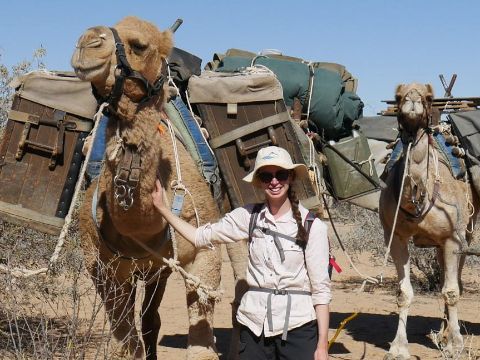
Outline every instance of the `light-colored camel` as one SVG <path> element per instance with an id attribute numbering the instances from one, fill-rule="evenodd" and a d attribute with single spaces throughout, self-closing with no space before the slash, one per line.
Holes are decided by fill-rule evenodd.
<path id="1" fill-rule="evenodd" d="M 160 115 L 165 98 L 165 87 L 160 83 L 159 91 L 146 98 L 146 87 L 142 77 L 151 85 L 165 73 L 165 60 L 172 47 L 172 35 L 170 31 L 161 32 L 152 24 L 134 17 L 126 17 L 114 27 L 123 43 L 128 63 L 140 76 L 126 78 L 118 104 L 111 111 L 107 130 L 106 162 L 98 181 L 90 185 L 80 212 L 80 232 L 87 268 L 105 305 L 114 335 L 121 343 L 120 355 L 129 357 L 155 359 L 160 323 L 158 310 L 171 269 L 167 267 L 157 276 L 158 270 L 166 266 L 161 257 L 169 258 L 175 255 L 171 240 L 163 241 L 167 236 L 168 225 L 154 208 L 151 196 L 157 176 L 168 189 L 167 197 L 172 200 L 172 192 L 168 186 L 172 180 L 178 180 L 173 143 L 165 124 L 159 126 Z M 116 42 L 111 28 L 100 26 L 87 29 L 79 40 L 71 62 L 76 73 L 81 79 L 91 82 L 96 93 L 103 98 L 110 94 L 120 71 L 116 54 Z M 189 325 L 187 359 L 218 359 L 213 336 L 213 318 L 214 300 L 200 301 L 194 286 L 186 284 Z M 178 235 L 176 239 L 179 263 L 207 287 L 217 289 L 220 281 L 221 249 L 196 251 L 190 243 Z M 219 214 L 209 189 L 192 159 L 182 145 L 178 143 L 178 154 L 184 185 L 193 196 L 201 222 L 215 221 Z M 135 291 L 138 279 L 142 278 L 146 281 L 141 320 L 142 345 L 135 326 Z M 195 224 L 194 207 L 190 198 L 186 195 L 181 217 Z M 98 229 L 92 215 L 92 201 L 97 201 L 96 212 Z M 117 176 L 132 185 L 122 188 L 123 183 L 113 180 Z M 133 197 L 125 196 L 127 189 L 132 192 Z M 127 156 L 132 156 L 133 160 L 129 162 Z"/>
<path id="2" fill-rule="evenodd" d="M 443 272 L 442 289 L 445 305 L 445 321 L 437 338 L 444 354 L 451 355 L 462 350 L 463 340 L 458 322 L 457 305 L 461 291 L 460 277 L 464 259 L 458 252 L 467 246 L 471 239 L 471 233 L 466 230 L 473 228 L 478 208 L 478 198 L 468 181 L 455 179 L 446 163 L 446 159 L 433 146 L 432 124 L 433 112 L 432 107 L 433 95 L 432 86 L 414 83 L 407 85 L 399 85 L 396 90 L 400 139 L 404 144 L 402 157 L 388 173 L 386 180 L 387 187 L 381 191 L 379 211 L 387 245 L 390 238 L 399 197 L 401 192 L 400 204 L 390 252 L 398 273 L 399 289 L 397 300 L 399 311 L 399 320 L 397 333 L 384 359 L 408 359 L 409 355 L 406 328 L 408 312 L 414 295 L 410 279 L 410 263 L 408 245 L 410 238 L 416 245 L 437 247 L 437 257 Z M 405 174 L 403 192 L 401 186 L 404 170 Z M 408 152 L 408 143 L 411 147 Z"/>

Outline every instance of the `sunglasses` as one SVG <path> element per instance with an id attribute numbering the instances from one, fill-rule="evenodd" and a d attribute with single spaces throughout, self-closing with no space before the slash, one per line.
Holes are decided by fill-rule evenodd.
<path id="1" fill-rule="evenodd" d="M 290 172 L 290 170 L 282 169 L 274 173 L 268 172 L 261 172 L 257 173 L 257 176 L 261 182 L 269 184 L 275 177 L 279 182 L 283 181 L 285 181 L 289 178 Z"/>

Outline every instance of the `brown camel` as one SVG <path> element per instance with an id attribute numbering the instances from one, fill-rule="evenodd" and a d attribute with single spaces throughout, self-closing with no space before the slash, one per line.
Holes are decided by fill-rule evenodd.
<path id="1" fill-rule="evenodd" d="M 410 280 L 410 265 L 408 243 L 411 238 L 417 246 L 432 246 L 437 248 L 437 257 L 443 272 L 442 293 L 445 303 L 445 320 L 437 337 L 438 344 L 445 355 L 452 356 L 463 349 L 463 340 L 458 322 L 457 305 L 461 291 L 460 276 L 464 261 L 464 255 L 457 254 L 470 243 L 472 233 L 467 230 L 473 228 L 478 209 L 478 198 L 467 178 L 456 179 L 447 165 L 448 160 L 434 145 L 435 132 L 449 131 L 433 125 L 432 107 L 433 93 L 432 86 L 414 83 L 407 85 L 399 85 L 396 90 L 400 139 L 403 144 L 402 155 L 386 176 L 386 188 L 381 191 L 379 211 L 387 246 L 393 229 L 390 252 L 398 274 L 399 288 L 397 299 L 399 310 L 399 321 L 396 335 L 384 359 L 408 359 L 409 355 L 406 328 L 408 311 L 413 298 L 413 290 Z M 402 179 L 405 184 L 401 190 Z M 398 214 L 394 225 L 396 210 Z"/>
<path id="2" fill-rule="evenodd" d="M 221 262 L 220 249 L 196 251 L 193 246 L 181 237 L 169 238 L 167 224 L 154 208 L 151 197 L 156 177 L 168 188 L 173 180 L 178 180 L 173 142 L 166 125 L 159 122 L 165 98 L 165 60 L 172 47 L 172 35 L 170 31 L 161 32 L 152 24 L 134 17 L 125 17 L 113 29 L 103 26 L 90 28 L 80 37 L 71 61 L 76 73 L 81 79 L 91 82 L 95 94 L 101 98 L 108 98 L 110 115 L 107 130 L 106 161 L 99 179 L 90 186 L 80 212 L 80 235 L 85 254 L 86 266 L 105 305 L 114 337 L 120 342 L 119 355 L 129 357 L 155 359 L 160 323 L 158 310 L 171 270 L 162 259 L 177 256 L 179 263 L 185 270 L 198 278 L 203 285 L 213 291 L 219 287 Z M 187 359 L 218 359 L 212 330 L 214 303 L 213 297 L 203 298 L 195 291 L 196 286 L 186 281 L 189 327 Z M 219 214 L 209 189 L 185 148 L 178 142 L 178 155 L 183 183 L 194 199 L 187 196 L 181 214 L 184 219 L 196 224 L 194 203 L 201 222 L 215 221 Z M 142 306 L 141 319 L 142 345 L 135 326 L 135 293 L 138 280 L 145 280 L 145 295 Z M 122 42 L 127 61 L 122 58 Z M 167 198 L 172 199 L 172 190 L 168 190 Z M 114 40 L 115 29 L 119 38 Z"/>

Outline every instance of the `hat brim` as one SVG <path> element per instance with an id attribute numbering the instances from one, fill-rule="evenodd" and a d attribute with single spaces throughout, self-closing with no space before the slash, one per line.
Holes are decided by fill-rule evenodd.
<path id="1" fill-rule="evenodd" d="M 305 164 L 294 164 L 287 166 L 281 166 L 275 162 L 270 163 L 264 162 L 260 167 L 256 168 L 251 172 L 244 177 L 243 180 L 244 181 L 251 183 L 259 188 L 261 186 L 261 182 L 256 175 L 258 171 L 262 168 L 266 166 L 277 166 L 283 169 L 294 170 L 295 174 L 295 178 L 301 180 L 308 178 L 308 170 Z"/>

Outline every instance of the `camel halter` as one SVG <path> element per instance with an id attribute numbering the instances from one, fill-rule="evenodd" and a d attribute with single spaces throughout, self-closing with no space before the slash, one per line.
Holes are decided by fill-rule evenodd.
<path id="1" fill-rule="evenodd" d="M 139 103 L 143 103 L 160 93 L 166 80 L 166 72 L 167 64 L 165 59 L 162 59 L 162 70 L 158 79 L 152 84 L 140 73 L 137 71 L 132 69 L 127 59 L 124 46 L 115 28 L 110 28 L 115 41 L 115 52 L 117 60 L 117 65 L 115 71 L 115 82 L 111 92 L 106 98 L 99 95 L 96 89 L 92 85 L 92 91 L 99 104 L 107 102 L 109 106 L 107 111 L 115 111 L 119 100 L 123 92 L 125 80 L 129 78 L 139 80 L 143 86 L 146 93 Z"/>

